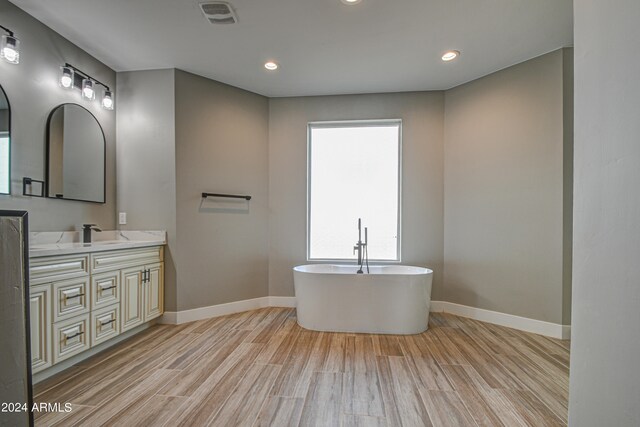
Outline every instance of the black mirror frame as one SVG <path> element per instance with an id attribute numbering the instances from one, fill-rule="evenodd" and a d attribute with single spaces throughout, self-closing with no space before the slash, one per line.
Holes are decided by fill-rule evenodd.
<path id="1" fill-rule="evenodd" d="M 106 139 L 103 128 L 95 115 L 89 110 L 80 104 L 74 103 L 64 103 L 58 105 L 51 110 L 47 119 L 46 126 L 46 149 L 45 172 L 45 197 L 50 199 L 83 202 L 101 204 L 105 204 L 106 202 Z M 89 113 L 94 119 L 98 125 L 102 135 L 103 141 L 103 197 L 102 201 L 75 199 L 60 197 L 51 197 L 49 193 L 50 160 L 50 126 L 53 115 L 59 108 L 66 105 L 72 105 L 80 107 Z"/>
<path id="2" fill-rule="evenodd" d="M 0 196 L 12 195 L 11 186 L 12 188 L 11 175 L 11 163 L 12 152 L 11 147 L 12 143 L 11 128 L 12 119 L 11 112 L 11 105 L 8 97 L 5 90 L 3 88 L 0 84 L 0 93 L 5 97 L 8 107 L 8 122 L 9 144 L 9 153 L 8 160 L 9 158 L 8 167 L 8 179 L 9 183 L 8 189 L 8 193 L 1 193 L 0 191 Z"/>

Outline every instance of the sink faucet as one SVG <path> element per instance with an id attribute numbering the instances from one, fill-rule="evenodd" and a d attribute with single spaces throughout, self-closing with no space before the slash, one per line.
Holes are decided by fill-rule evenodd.
<path id="1" fill-rule="evenodd" d="M 365 226 L 365 240 L 363 243 L 361 239 L 362 235 L 362 230 L 361 217 L 358 220 L 358 241 L 354 247 L 354 254 L 356 250 L 358 253 L 358 261 L 359 268 L 357 274 L 364 274 L 362 267 L 363 267 L 364 259 L 365 257 L 367 260 L 367 273 L 369 273 L 368 260 L 367 239 L 368 241 L 368 230 Z M 363 258 L 363 254 L 365 255 Z"/>
<path id="2" fill-rule="evenodd" d="M 88 244 L 86 243 L 91 243 L 92 239 L 92 230 L 99 232 L 103 231 L 95 225 L 97 224 L 83 224 L 83 243 Z"/>

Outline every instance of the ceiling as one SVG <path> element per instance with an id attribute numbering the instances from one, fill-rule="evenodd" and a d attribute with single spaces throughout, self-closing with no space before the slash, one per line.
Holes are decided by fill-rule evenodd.
<path id="1" fill-rule="evenodd" d="M 346 6 L 338 0 L 230 0 L 239 22 L 232 25 L 212 25 L 203 16 L 196 0 L 10 0 L 15 4 L 117 71 L 125 71 L 164 68 L 177 68 L 271 97 L 447 89 L 556 49 L 573 45 L 572 0 L 363 0 L 358 5 Z M 448 49 L 460 50 L 461 57 L 445 64 L 439 57 Z M 267 72 L 262 65 L 268 60 L 276 60 L 281 68 L 274 72 Z"/>

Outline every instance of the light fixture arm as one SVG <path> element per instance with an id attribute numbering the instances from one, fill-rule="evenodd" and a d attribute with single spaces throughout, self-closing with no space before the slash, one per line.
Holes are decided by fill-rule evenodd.
<path id="1" fill-rule="evenodd" d="M 74 72 L 82 77 L 87 78 L 93 81 L 93 82 L 102 86 L 108 91 L 111 91 L 109 87 L 107 85 L 96 79 L 87 73 L 81 70 L 69 63 L 65 63 L 65 66 L 74 70 Z"/>
<path id="2" fill-rule="evenodd" d="M 9 36 L 14 37 L 14 32 L 7 28 L 1 25 L 0 24 L 0 28 L 4 30 Z"/>

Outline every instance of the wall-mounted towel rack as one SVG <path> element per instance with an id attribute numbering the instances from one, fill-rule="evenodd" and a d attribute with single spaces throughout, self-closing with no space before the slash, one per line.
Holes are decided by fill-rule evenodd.
<path id="1" fill-rule="evenodd" d="M 212 197 L 231 198 L 236 198 L 240 199 L 251 200 L 252 196 L 246 195 L 235 195 L 225 194 L 209 193 L 203 192 L 202 194 L 202 198 Z"/>

